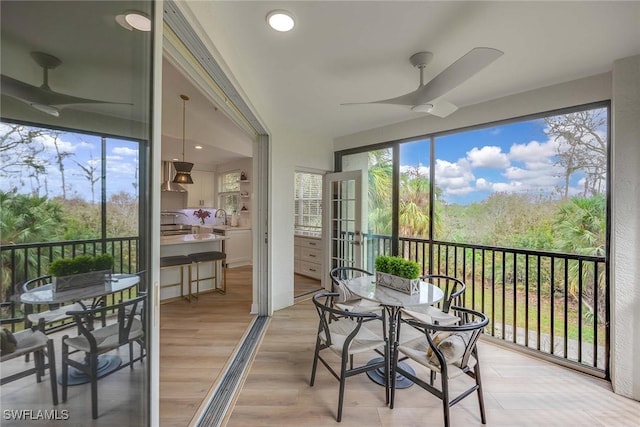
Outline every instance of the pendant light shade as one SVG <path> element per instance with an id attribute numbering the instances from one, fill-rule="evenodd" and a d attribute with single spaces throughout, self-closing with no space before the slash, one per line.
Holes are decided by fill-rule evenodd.
<path id="1" fill-rule="evenodd" d="M 173 164 L 176 170 L 176 174 L 172 182 L 179 184 L 194 184 L 191 176 L 191 171 L 193 167 L 193 163 L 185 162 L 185 124 L 186 118 L 185 114 L 186 110 L 186 103 L 189 99 L 188 95 L 181 94 L 180 97 L 183 101 L 183 124 L 182 147 L 182 161 L 174 161 Z"/>

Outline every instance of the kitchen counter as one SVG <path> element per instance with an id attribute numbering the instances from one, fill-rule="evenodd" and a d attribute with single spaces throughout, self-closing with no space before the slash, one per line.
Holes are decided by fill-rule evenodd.
<path id="1" fill-rule="evenodd" d="M 202 226 L 202 228 L 209 229 L 225 231 L 242 230 L 251 230 L 251 226 L 240 226 L 220 225 L 216 225 L 212 226 Z"/>
<path id="2" fill-rule="evenodd" d="M 160 241 L 160 257 L 168 256 L 187 255 L 194 253 L 209 251 L 221 251 L 226 253 L 225 243 L 229 238 L 225 236 L 208 233 L 203 233 L 199 234 L 191 234 L 181 235 L 161 236 Z M 164 287 L 161 285 L 180 282 L 179 277 L 180 269 L 174 268 L 161 269 L 161 281 L 160 300 L 175 299 L 180 297 L 180 291 L 179 287 Z M 215 285 L 212 280 L 203 280 L 200 284 L 200 292 L 205 292 L 218 288 L 221 283 L 219 276 Z M 201 267 L 201 273 L 202 277 L 211 277 L 213 271 L 210 262 Z M 188 277 L 183 277 L 184 282 L 188 284 Z M 194 276 L 191 280 L 195 280 Z"/>
<path id="3" fill-rule="evenodd" d="M 170 236 L 161 236 L 160 242 L 161 246 L 175 245 L 190 244 L 200 243 L 221 241 L 230 239 L 228 237 L 221 235 L 214 234 L 210 233 L 202 233 L 200 234 L 172 235 Z"/>

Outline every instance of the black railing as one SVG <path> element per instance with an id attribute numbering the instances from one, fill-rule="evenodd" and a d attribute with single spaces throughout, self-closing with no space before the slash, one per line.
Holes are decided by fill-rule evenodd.
<path id="1" fill-rule="evenodd" d="M 501 342 L 520 347 L 597 376 L 609 378 L 609 292 L 606 257 L 602 257 L 436 241 L 430 242 L 425 239 L 400 237 L 398 255 L 416 261 L 421 265 L 423 274 L 442 274 L 460 278 L 467 284 L 463 305 L 486 313 L 491 320 L 485 334 Z M 390 236 L 365 234 L 362 241 L 362 266 L 372 272 L 377 255 L 390 255 L 392 240 Z M 349 241 L 351 236 L 345 236 L 345 241 Z"/>
<path id="2" fill-rule="evenodd" d="M 139 251 L 139 237 L 119 237 L 115 238 L 21 244 L 9 245 L 0 245 L 0 258 L 2 262 L 2 270 L 0 278 L 1 301 L 16 301 L 16 295 L 20 293 L 22 285 L 27 280 L 47 275 L 49 264 L 57 259 L 67 257 L 71 258 L 80 255 L 96 255 L 108 253 L 114 258 L 113 273 L 136 273 L 140 270 Z M 8 308 L 11 312 L 2 313 L 3 317 L 16 317 L 22 315 L 23 309 L 15 303 Z M 118 299 L 131 298 L 135 288 L 108 297 L 114 301 Z M 49 309 L 46 305 L 33 307 L 35 312 Z"/>

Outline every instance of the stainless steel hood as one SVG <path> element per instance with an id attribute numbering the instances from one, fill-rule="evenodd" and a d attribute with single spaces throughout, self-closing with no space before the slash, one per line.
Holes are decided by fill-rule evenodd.
<path id="1" fill-rule="evenodd" d="M 172 182 L 173 176 L 175 175 L 175 171 L 172 162 L 166 161 L 162 161 L 163 171 L 163 181 L 161 187 L 161 191 L 172 192 L 188 192 L 183 186 Z"/>

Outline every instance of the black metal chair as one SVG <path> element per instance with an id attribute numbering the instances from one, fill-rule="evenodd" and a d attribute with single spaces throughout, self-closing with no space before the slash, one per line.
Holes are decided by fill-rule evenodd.
<path id="1" fill-rule="evenodd" d="M 40 305 L 35 306 L 30 304 L 25 304 L 24 308 L 25 318 L 25 327 L 29 328 L 34 325 L 38 325 L 41 320 L 44 322 L 45 333 L 59 325 L 72 322 L 73 318 L 65 313 L 71 310 L 82 310 L 89 306 L 96 304 L 100 304 L 102 300 L 98 301 L 82 302 L 76 302 L 67 305 L 55 304 L 47 304 L 45 310 L 42 310 Z M 21 292 L 29 292 L 39 287 L 51 284 L 52 276 L 48 275 L 44 275 L 24 282 L 21 287 Z"/>
<path id="2" fill-rule="evenodd" d="M 338 309 L 333 306 L 333 299 L 340 295 L 336 293 L 319 293 L 312 298 L 320 319 L 317 335 L 310 385 L 314 386 L 318 359 L 340 383 L 338 401 L 337 421 L 341 422 L 346 378 L 369 371 L 377 369 L 383 369 L 388 373 L 387 364 L 389 360 L 387 352 L 385 316 L 373 313 L 356 313 Z M 352 355 L 374 351 L 384 356 L 380 362 L 353 367 Z M 323 357 L 320 352 L 329 349 L 341 358 L 339 374 L 337 373 Z M 389 401 L 389 384 L 388 375 L 385 384 L 386 402 Z M 348 361 L 352 361 L 348 369 Z"/>
<path id="3" fill-rule="evenodd" d="M 54 406 L 58 404 L 58 393 L 56 379 L 56 369 L 54 345 L 53 340 L 48 338 L 43 332 L 44 326 L 44 322 L 40 321 L 36 327 L 29 328 L 13 333 L 9 334 L 3 331 L 2 344 L 2 348 L 0 356 L 0 364 L 21 356 L 34 355 L 34 366 L 8 375 L 6 369 L 0 369 L 0 386 L 28 376 L 32 374 L 36 374 L 36 380 L 39 384 L 45 374 L 45 369 L 49 369 L 49 380 L 51 384 L 52 401 Z M 25 319 L 14 317 L 12 318 L 0 319 L 0 325 L 13 324 L 22 323 Z M 0 305 L 6 309 L 11 307 L 12 302 L 3 302 Z"/>
<path id="4" fill-rule="evenodd" d="M 460 319 L 455 312 L 451 310 L 451 306 L 463 306 L 462 296 L 465 291 L 466 287 L 463 281 L 454 277 L 443 275 L 434 274 L 420 276 L 420 280 L 426 281 L 440 288 L 444 292 L 444 296 L 442 300 L 434 305 L 411 307 L 405 308 L 402 312 L 418 319 L 418 314 L 422 314 L 427 316 L 419 319 L 428 323 L 432 322 L 441 325 L 454 325 L 458 323 Z"/>
<path id="5" fill-rule="evenodd" d="M 380 312 L 383 310 L 378 303 L 361 298 L 352 294 L 347 287 L 345 282 L 352 279 L 363 276 L 372 276 L 372 273 L 360 268 L 352 267 L 335 267 L 330 272 L 330 276 L 332 283 L 332 291 L 339 294 L 335 301 L 335 306 L 342 310 L 352 312 Z"/>
<path id="6" fill-rule="evenodd" d="M 62 401 L 66 403 L 67 395 L 69 367 L 73 367 L 89 376 L 91 384 L 92 418 L 96 419 L 98 415 L 98 396 L 97 389 L 98 379 L 106 375 L 98 375 L 98 356 L 125 345 L 129 345 L 129 361 L 121 365 L 111 373 L 128 366 L 132 369 L 135 361 L 142 360 L 144 353 L 144 319 L 140 319 L 134 315 L 130 315 L 126 313 L 136 313 L 140 304 L 145 305 L 146 295 L 143 295 L 114 305 L 79 311 L 69 311 L 69 315 L 73 316 L 78 327 L 79 335 L 71 338 L 65 334 L 62 339 Z M 94 321 L 114 311 L 117 313 L 117 321 L 104 327 L 94 329 Z M 74 360 L 70 356 L 78 352 L 82 352 L 86 355 L 83 361 Z M 134 341 L 140 345 L 140 356 L 134 359 L 133 346 Z"/>
<path id="7" fill-rule="evenodd" d="M 479 362 L 476 344 L 484 328 L 488 324 L 489 320 L 485 314 L 466 308 L 451 306 L 460 315 L 460 325 L 440 325 L 427 323 L 411 318 L 403 319 L 403 324 L 409 325 L 422 333 L 421 337 L 400 345 L 399 353 L 431 370 L 429 383 L 406 371 L 397 365 L 398 354 L 393 355 L 396 371 L 416 384 L 442 400 L 444 415 L 444 426 L 449 427 L 450 423 L 450 407 L 454 405 L 475 391 L 478 398 L 482 424 L 486 424 L 486 416 L 485 412 Z M 475 380 L 475 384 L 455 397 L 451 399 L 449 382 L 463 374 L 467 375 Z M 440 374 L 440 387 L 434 386 L 434 382 L 438 373 Z M 392 390 L 391 395 L 393 399 L 396 382 L 392 380 L 391 386 Z"/>

